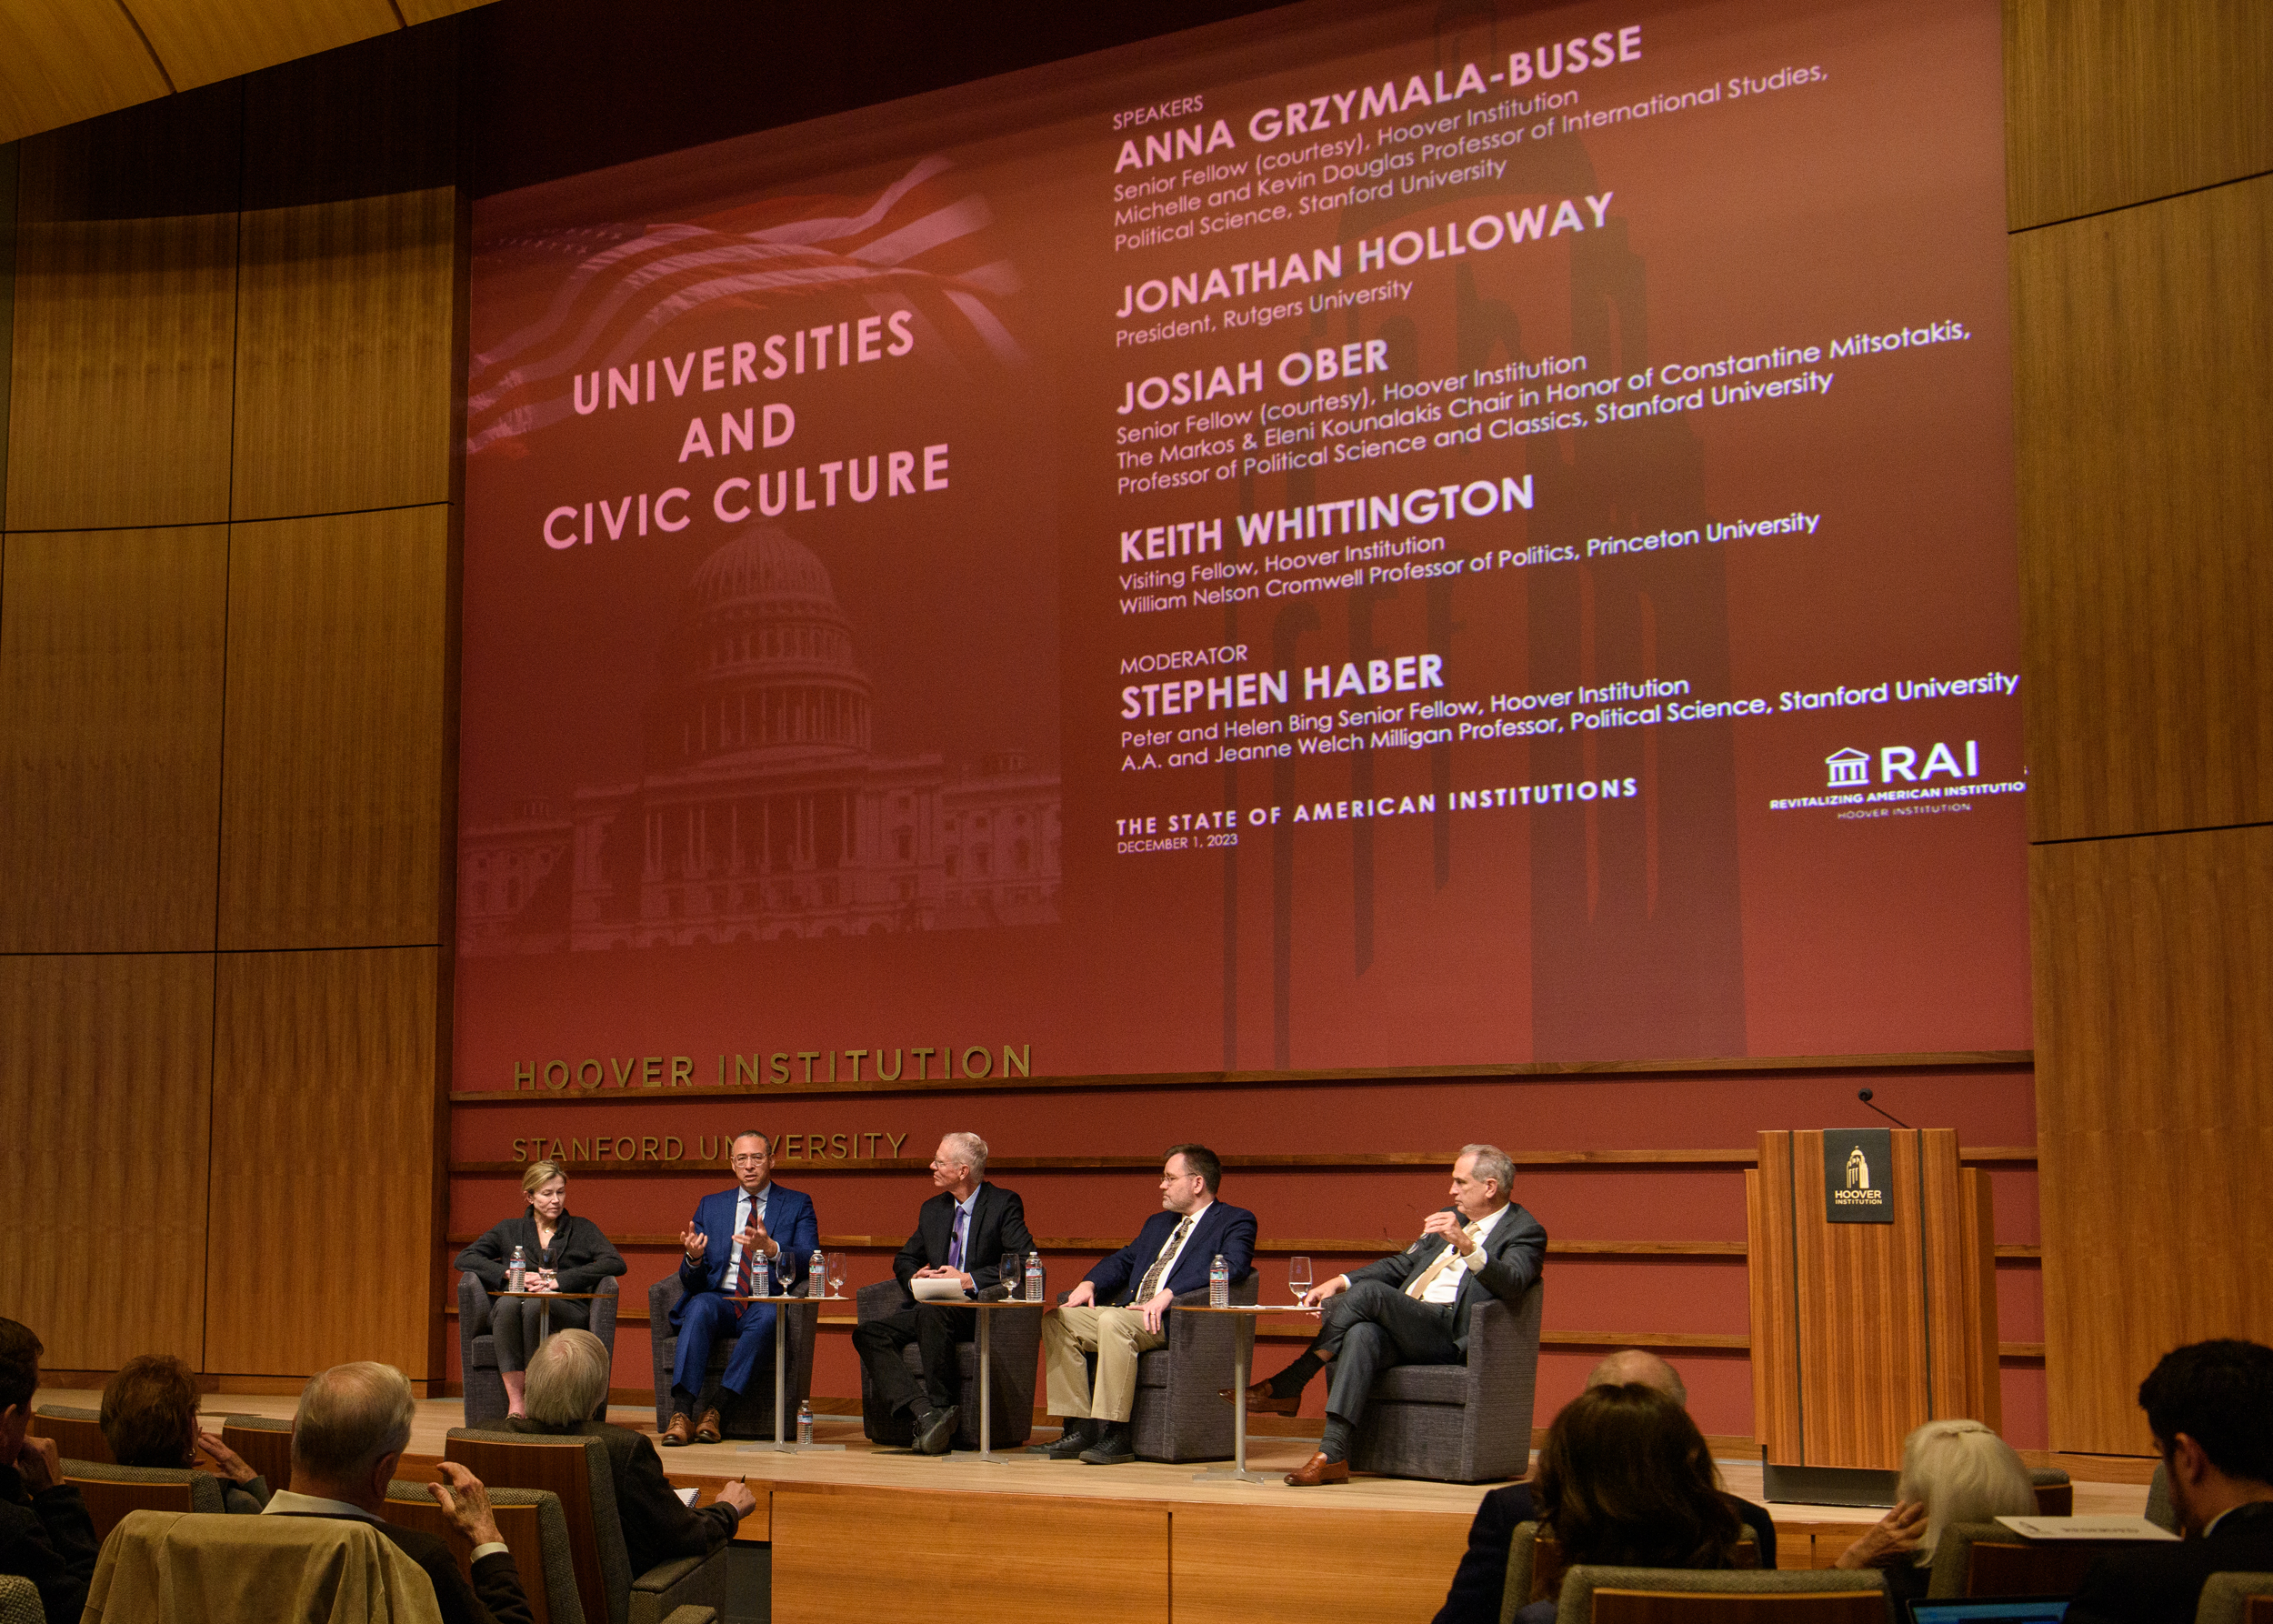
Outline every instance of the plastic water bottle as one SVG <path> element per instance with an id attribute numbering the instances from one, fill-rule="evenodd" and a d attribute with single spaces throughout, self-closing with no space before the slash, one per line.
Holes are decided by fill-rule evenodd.
<path id="1" fill-rule="evenodd" d="M 1227 1308 L 1230 1304 L 1230 1281 L 1227 1265 L 1222 1254 L 1216 1254 L 1212 1259 L 1209 1271 L 1209 1303 L 1212 1308 Z"/>
<path id="2" fill-rule="evenodd" d="M 1038 1251 L 1029 1251 L 1026 1258 L 1024 1280 L 1025 1288 L 1025 1301 L 1038 1302 L 1044 1300 L 1044 1270 Z"/>
<path id="3" fill-rule="evenodd" d="M 826 1259 L 824 1252 L 816 1248 L 811 1254 L 808 1262 L 808 1296 L 826 1295 Z"/>
<path id="4" fill-rule="evenodd" d="M 796 1419 L 796 1441 L 802 1445 L 810 1445 L 814 1439 L 814 1415 L 809 1400 L 801 1401 Z"/>
<path id="5" fill-rule="evenodd" d="M 772 1281 L 772 1268 L 770 1260 L 761 1258 L 753 1258 L 745 1294 L 756 1297 L 768 1297 L 773 1295 Z"/>
<path id="6" fill-rule="evenodd" d="M 526 1269 L 526 1248 L 516 1245 L 513 1249 L 507 1267 L 507 1291 L 516 1293 L 523 1290 Z"/>

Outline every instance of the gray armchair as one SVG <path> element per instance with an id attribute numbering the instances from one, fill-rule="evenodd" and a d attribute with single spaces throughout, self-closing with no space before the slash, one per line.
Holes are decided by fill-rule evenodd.
<path id="1" fill-rule="evenodd" d="M 1519 1476 L 1528 1463 L 1544 1291 L 1541 1280 L 1534 1283 L 1517 1308 L 1492 1299 L 1471 1311 L 1467 1362 L 1459 1365 L 1401 1365 L 1387 1369 L 1377 1380 L 1354 1443 L 1351 1464 L 1355 1470 L 1467 1484 Z"/>
<path id="2" fill-rule="evenodd" d="M 1139 1459 L 1168 1462 L 1227 1459 L 1234 1455 L 1234 1408 L 1219 1396 L 1234 1380 L 1236 1339 L 1244 1339 L 1251 1350 L 1255 1322 L 1247 1317 L 1177 1314 L 1177 1307 L 1206 1306 L 1208 1293 L 1204 1288 L 1177 1296 L 1165 1319 L 1167 1345 L 1140 1355 L 1131 1421 L 1133 1449 Z M 1257 1302 L 1259 1278 L 1252 1271 L 1231 1286 L 1230 1300 L 1237 1305 Z"/>
<path id="3" fill-rule="evenodd" d="M 670 1423 L 672 1378 L 679 1338 L 669 1317 L 684 1292 L 676 1268 L 649 1288 L 650 1334 L 658 1433 Z M 819 1304 L 781 1305 L 776 1332 L 786 1337 L 786 1414 L 792 1429 L 796 1408 L 810 1392 Z M 725 1437 L 754 1439 L 773 1438 L 775 1406 L 773 1359 L 761 1359 L 752 1376 L 750 1390 L 739 1396 L 726 1393 L 720 1415 Z M 722 1372 L 739 1337 L 719 1337 L 713 1346 L 707 1371 L 713 1376 Z M 800 1279 L 789 1295 L 807 1297 L 809 1281 Z"/>
<path id="4" fill-rule="evenodd" d="M 990 1341 L 990 1447 L 997 1449 L 1021 1447 L 1030 1437 L 1037 1375 L 1041 1312 L 1028 1308 L 981 1315 L 980 1327 Z M 969 1449 L 977 1449 L 980 1410 L 977 1344 L 968 1340 L 956 1345 L 960 1384 L 956 1445 Z M 872 1442 L 906 1444 L 913 1437 L 912 1418 L 901 1411 L 883 1413 L 865 1363 L 860 1380 L 864 1432 Z M 856 1319 L 864 1322 L 886 1317 L 900 1310 L 906 1295 L 896 1278 L 859 1288 L 856 1297 Z M 908 1369 L 921 1379 L 920 1352 L 912 1343 L 901 1354 Z"/>
<path id="5" fill-rule="evenodd" d="M 467 1427 L 500 1426 L 506 1420 L 509 1406 L 497 1364 L 494 1337 L 491 1333 L 491 1297 L 478 1276 L 469 1270 L 461 1273 L 458 1288 L 461 1353 L 465 1421 Z M 608 1349 L 612 1358 L 619 1301 L 618 1282 L 612 1277 L 600 1280 L 590 1306 L 591 1330 Z"/>
<path id="6" fill-rule="evenodd" d="M 12 1575 L 0 1575 L 0 1624 L 45 1624 L 44 1606 L 36 1588 L 30 1579 Z"/>

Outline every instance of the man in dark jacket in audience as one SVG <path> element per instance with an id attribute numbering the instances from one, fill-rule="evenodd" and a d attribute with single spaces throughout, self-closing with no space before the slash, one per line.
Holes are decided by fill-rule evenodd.
<path id="1" fill-rule="evenodd" d="M 1513 1533 L 1517 1526 L 1535 1518 L 1530 1483 L 1521 1482 L 1488 1492 L 1479 1505 L 1470 1529 L 1468 1545 L 1434 1624 L 1498 1624 Z M 1589 1374 L 1587 1388 L 1638 1383 L 1656 1388 L 1687 1408 L 1687 1388 L 1675 1368 L 1661 1358 L 1639 1349 L 1625 1349 L 1608 1356 Z M 1757 1541 L 1761 1569 L 1773 1569 L 1777 1563 L 1774 1523 L 1765 1508 L 1738 1501 L 1739 1516 Z"/>
<path id="2" fill-rule="evenodd" d="M 740 1481 L 726 1483 L 714 1504 L 697 1509 L 684 1504 L 666 1479 L 654 1440 L 646 1434 L 592 1418 L 605 1407 L 611 1358 L 605 1345 L 589 1331 L 568 1329 L 552 1335 L 531 1359 L 527 1368 L 526 1415 L 510 1418 L 509 1429 L 542 1435 L 598 1437 L 608 1453 L 616 1502 L 632 1573 L 636 1577 L 675 1559 L 707 1557 L 731 1539 L 742 1518 L 756 1509 L 755 1495 Z"/>
<path id="3" fill-rule="evenodd" d="M 2177 1543 L 2148 1543 L 2100 1558 L 2088 1570 L 2066 1615 L 2069 1624 L 2142 1624 L 2194 1619 L 2203 1586 L 2213 1572 L 2273 1570 L 2273 1348 L 2243 1340 L 2223 1338 L 2178 1348 L 2163 1358 L 2139 1388 L 2138 1398 L 2158 1446 L 2184 1538 Z"/>
<path id="4" fill-rule="evenodd" d="M 99 1547 L 78 1489 L 62 1481 L 55 1442 L 28 1435 L 43 1346 L 36 1336 L 19 1322 L 0 1317 L 0 1573 L 29 1579 L 37 1589 L 47 1619 L 77 1620 L 83 1611 Z"/>

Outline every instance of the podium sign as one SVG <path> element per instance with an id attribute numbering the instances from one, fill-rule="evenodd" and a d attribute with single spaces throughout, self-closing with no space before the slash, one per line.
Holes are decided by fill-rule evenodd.
<path id="1" fill-rule="evenodd" d="M 1752 1365 L 1756 1432 L 1767 1461 L 1779 1466 L 1897 1469 L 1906 1434 L 1930 1418 L 1972 1418 L 1994 1428 L 2000 1424 L 1990 1187 L 1985 1173 L 1960 1168 L 1955 1130 L 1775 1130 L 1759 1135 L 1757 1168 L 1747 1174 Z"/>
<path id="2" fill-rule="evenodd" d="M 1826 1130 L 1822 1136 L 1825 1175 L 1826 1222 L 1893 1224 L 1891 1130 L 1877 1128 L 1839 1131 Z"/>

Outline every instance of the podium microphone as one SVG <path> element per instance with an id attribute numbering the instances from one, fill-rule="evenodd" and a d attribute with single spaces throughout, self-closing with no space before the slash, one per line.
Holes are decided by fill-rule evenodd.
<path id="1" fill-rule="evenodd" d="M 1857 1090 L 1857 1098 L 1867 1108 L 1899 1128 L 1909 1129 L 1910 1126 L 1873 1103 L 1873 1090 L 1867 1087 Z"/>

